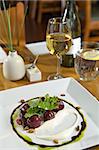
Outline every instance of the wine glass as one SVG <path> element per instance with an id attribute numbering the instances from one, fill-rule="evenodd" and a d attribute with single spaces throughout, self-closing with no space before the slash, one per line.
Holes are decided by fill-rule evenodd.
<path id="1" fill-rule="evenodd" d="M 48 80 L 54 80 L 62 78 L 62 76 L 60 74 L 60 61 L 62 54 L 64 54 L 69 51 L 70 48 L 72 44 L 71 35 L 71 31 L 69 27 L 69 20 L 63 21 L 64 20 L 60 17 L 55 17 L 57 18 L 53 18 L 49 19 L 47 27 L 46 36 L 46 44 L 48 49 L 50 53 L 50 54 L 54 55 L 54 53 L 57 57 L 57 73 L 55 74 L 50 75 L 48 78 Z"/>

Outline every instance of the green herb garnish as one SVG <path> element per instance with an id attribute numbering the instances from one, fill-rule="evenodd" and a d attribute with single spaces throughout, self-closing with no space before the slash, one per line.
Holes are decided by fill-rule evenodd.
<path id="1" fill-rule="evenodd" d="M 30 106 L 27 111 L 25 115 L 25 118 L 32 117 L 30 116 L 37 115 L 43 115 L 43 113 L 47 110 L 51 110 L 56 109 L 58 105 L 58 101 L 59 101 L 57 97 L 53 96 L 55 97 L 51 97 L 47 94 L 46 93 L 45 97 L 35 98 L 37 99 L 31 99 L 28 103 L 29 107 Z"/>
<path id="2" fill-rule="evenodd" d="M 52 110 L 56 108 L 57 106 L 58 98 L 54 96 L 55 97 L 51 97 L 47 94 L 46 96 L 45 94 L 45 98 L 43 102 L 42 99 L 40 102 L 39 100 L 38 107 L 46 110 Z"/>

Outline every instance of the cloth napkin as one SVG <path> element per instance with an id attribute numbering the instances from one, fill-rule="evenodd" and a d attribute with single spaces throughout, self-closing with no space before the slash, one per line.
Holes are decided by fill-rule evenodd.
<path id="1" fill-rule="evenodd" d="M 46 42 L 45 41 L 43 42 L 39 42 L 28 44 L 26 44 L 26 47 L 35 55 L 42 55 L 50 53 L 49 52 L 46 46 Z"/>

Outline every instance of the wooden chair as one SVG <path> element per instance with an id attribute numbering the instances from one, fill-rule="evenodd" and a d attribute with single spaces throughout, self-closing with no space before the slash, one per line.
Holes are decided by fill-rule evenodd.
<path id="1" fill-rule="evenodd" d="M 11 31 L 12 41 L 13 45 L 18 46 L 24 46 L 25 44 L 25 28 L 24 21 L 25 17 L 24 12 L 24 3 L 22 2 L 16 2 L 16 4 L 11 3 L 10 7 L 7 8 L 7 12 L 10 17 L 10 23 Z M 1 45 L 5 45 L 5 44 L 7 45 L 9 41 L 8 32 L 8 23 L 6 13 L 4 10 L 0 9 L 0 43 Z"/>
<path id="2" fill-rule="evenodd" d="M 57 12 L 61 11 L 61 2 L 58 0 L 53 0 L 55 1 L 51 0 L 39 0 L 38 5 L 38 15 L 37 22 L 40 23 L 42 19 L 42 14 L 45 13 L 53 12 Z"/>
<path id="3" fill-rule="evenodd" d="M 33 19 L 37 18 L 36 17 L 36 14 L 37 10 L 38 0 L 33 0 L 31 1 L 27 1 L 28 6 L 29 10 L 29 16 Z M 25 1 L 25 3 L 26 3 L 26 2 Z"/>
<path id="4" fill-rule="evenodd" d="M 83 10 L 84 8 L 85 16 L 84 14 L 85 17 L 83 21 L 84 27 L 83 26 L 84 30 L 83 32 L 84 34 L 83 40 L 86 41 L 95 41 L 93 42 L 98 41 L 99 41 L 99 35 L 91 35 L 90 37 L 90 34 L 94 31 L 98 30 L 99 32 L 99 16 L 97 20 L 92 17 L 92 9 L 93 5 L 91 5 L 95 3 L 95 2 L 91 0 L 86 0 L 82 2 Z M 79 8 L 81 4 L 79 1 L 76 2 L 80 3 L 78 4 Z"/>

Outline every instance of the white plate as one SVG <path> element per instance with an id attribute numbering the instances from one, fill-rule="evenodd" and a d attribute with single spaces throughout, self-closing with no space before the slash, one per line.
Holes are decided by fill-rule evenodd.
<path id="1" fill-rule="evenodd" d="M 0 113 L 2 113 L 0 116 L 1 117 L 0 128 L 4 131 L 6 127 L 7 133 L 7 135 L 5 131 L 4 134 L 4 135 L 0 136 L 0 150 L 31 150 L 31 149 L 35 150 L 39 148 L 37 146 L 33 146 L 33 148 L 18 137 L 12 129 L 12 127 L 10 123 L 10 117 L 11 113 L 16 106 L 20 104 L 17 102 L 21 99 L 25 99 L 26 100 L 30 98 L 39 96 L 43 96 L 47 93 L 48 93 L 53 96 L 54 95 L 67 100 L 67 101 L 72 103 L 75 106 L 79 106 L 83 109 L 82 113 L 83 113 L 86 119 L 87 123 L 87 127 L 83 137 L 80 139 L 82 140 L 66 145 L 55 149 L 64 150 L 78 150 L 86 148 L 99 144 L 99 121 L 98 117 L 99 111 L 99 104 L 96 100 L 86 89 L 81 86 L 78 82 L 71 78 L 66 78 L 64 79 L 57 80 L 53 81 L 50 81 L 34 84 L 29 85 L 17 88 L 15 88 L 3 91 L 0 92 L 0 103 L 1 109 Z M 62 97 L 59 95 L 63 93 L 67 96 Z M 2 115 L 5 119 L 5 122 L 3 118 L 2 120 Z M 7 126 L 4 124 L 7 123 Z"/>
<path id="2" fill-rule="evenodd" d="M 26 44 L 26 47 L 35 55 L 40 55 L 49 54 L 49 52 L 46 46 L 46 42 L 44 41 L 45 42 L 40 42 L 34 43 Z"/>

